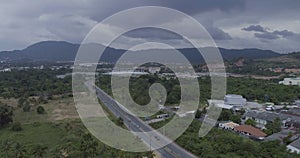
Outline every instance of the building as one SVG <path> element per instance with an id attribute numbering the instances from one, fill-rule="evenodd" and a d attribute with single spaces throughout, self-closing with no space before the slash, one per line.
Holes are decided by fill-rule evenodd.
<path id="1" fill-rule="evenodd" d="M 296 106 L 300 106 L 300 100 L 296 100 L 295 103 Z"/>
<path id="2" fill-rule="evenodd" d="M 229 94 L 225 96 L 224 99 L 224 103 L 228 105 L 235 106 L 235 107 L 238 106 L 245 106 L 247 101 L 247 100 L 240 95 L 230 94 Z"/>
<path id="3" fill-rule="evenodd" d="M 162 69 L 159 67 L 149 67 L 148 69 L 149 73 L 153 74 L 157 73 Z"/>
<path id="4" fill-rule="evenodd" d="M 234 130 L 235 126 L 236 127 L 240 125 L 231 121 L 228 122 L 219 122 L 218 126 L 220 126 L 218 127 L 224 129 L 229 130 Z"/>
<path id="5" fill-rule="evenodd" d="M 266 141 L 269 141 L 280 140 L 282 144 L 283 142 L 284 144 L 283 139 L 285 138 L 291 135 L 291 134 L 294 136 L 290 137 L 291 142 L 292 141 L 293 141 L 297 139 L 298 138 L 298 134 L 294 134 L 296 133 L 296 131 L 288 129 L 284 129 L 279 132 L 278 133 L 274 133 L 265 138 Z"/>
<path id="6" fill-rule="evenodd" d="M 162 114 L 155 116 L 158 118 L 156 119 L 167 118 L 169 117 L 169 114 Z"/>
<path id="7" fill-rule="evenodd" d="M 300 152 L 300 139 L 297 139 L 297 140 L 288 145 L 287 148 L 290 152 L 295 152 L 299 154 Z"/>
<path id="8" fill-rule="evenodd" d="M 2 70 L 0 70 L 0 72 L 11 72 L 11 68 L 6 68 Z"/>
<path id="9" fill-rule="evenodd" d="M 276 118 L 279 118 L 281 120 L 282 124 L 282 128 L 287 127 L 291 127 L 300 128 L 300 116 L 294 115 L 296 114 L 284 113 L 285 112 L 278 113 L 267 111 L 256 111 L 252 110 L 254 111 L 247 111 L 243 116 L 243 120 L 241 121 L 245 122 L 247 119 L 251 119 L 255 121 L 257 127 L 264 129 L 266 124 L 269 122 L 273 122 Z"/>
<path id="10" fill-rule="evenodd" d="M 296 85 L 300 86 L 300 78 L 284 78 L 284 80 L 279 82 L 279 84 L 288 85 Z"/>
<path id="11" fill-rule="evenodd" d="M 234 131 L 241 134 L 248 136 L 250 138 L 256 139 L 258 140 L 262 140 L 268 135 L 266 134 L 259 129 L 249 125 L 239 125 L 241 126 L 234 127 Z"/>

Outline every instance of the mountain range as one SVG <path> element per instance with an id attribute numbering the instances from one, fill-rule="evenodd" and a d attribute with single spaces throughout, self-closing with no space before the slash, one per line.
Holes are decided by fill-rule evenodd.
<path id="1" fill-rule="evenodd" d="M 30 62 L 35 61 L 62 62 L 60 61 L 74 61 L 78 49 L 80 45 L 78 44 L 74 44 L 62 41 L 42 41 L 44 42 L 39 42 L 32 45 L 24 49 L 20 50 L 8 51 L 4 51 L 0 52 L 0 61 L 5 62 L 11 62 L 26 61 Z M 224 60 L 228 61 L 235 60 L 239 58 L 252 59 L 265 59 L 274 58 L 282 55 L 278 53 L 270 50 L 263 50 L 254 48 L 248 49 L 231 49 L 219 48 L 221 54 Z M 204 62 L 203 57 L 199 54 L 197 49 L 193 48 L 183 48 L 178 50 L 193 64 L 200 64 Z M 128 50 L 118 49 L 107 47 L 102 57 L 101 56 L 101 61 L 113 62 L 117 61 L 120 56 Z M 151 50 L 139 50 L 142 51 L 149 51 L 149 53 L 152 51 L 159 51 L 163 53 L 165 51 L 171 51 L 164 49 L 153 49 Z M 207 47 L 202 49 L 208 51 L 212 48 Z M 102 45 L 97 45 L 97 47 L 101 48 L 105 47 Z"/>

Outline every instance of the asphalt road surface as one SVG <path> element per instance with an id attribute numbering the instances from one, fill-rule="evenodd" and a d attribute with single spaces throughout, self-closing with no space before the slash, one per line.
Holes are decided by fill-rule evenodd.
<path id="1" fill-rule="evenodd" d="M 167 142 L 172 142 L 166 146 L 165 147 L 154 150 L 160 157 L 165 158 L 193 158 L 197 157 L 195 156 L 164 136 L 148 125 L 139 118 L 131 114 L 130 113 L 126 108 L 117 102 L 111 97 L 98 87 L 95 87 L 97 96 L 106 107 L 117 117 L 119 117 L 123 119 L 124 124 L 130 131 L 135 132 L 139 132 L 138 137 L 148 146 L 150 150 L 153 149 L 158 148 L 161 144 L 165 144 Z M 156 132 L 146 133 L 148 131 L 154 131 Z"/>

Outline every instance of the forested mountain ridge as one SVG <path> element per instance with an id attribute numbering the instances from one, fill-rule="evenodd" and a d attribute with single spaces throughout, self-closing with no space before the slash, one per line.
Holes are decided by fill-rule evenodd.
<path id="1" fill-rule="evenodd" d="M 30 61 L 49 61 L 53 62 L 66 61 L 74 61 L 78 49 L 80 45 L 78 44 L 74 44 L 62 41 L 46 41 L 42 42 L 38 42 L 22 50 L 4 51 L 0 52 L 0 61 L 7 62 Z M 278 53 L 270 50 L 252 49 L 231 49 L 219 48 L 224 60 L 232 60 L 240 58 L 253 59 L 264 59 L 282 56 Z M 203 64 L 204 60 L 195 48 L 183 48 L 177 50 L 181 52 L 188 58 L 192 64 Z M 107 47 L 101 59 L 102 61 L 115 62 L 123 53 L 127 51 L 127 50 L 111 48 L 112 47 Z M 171 51 L 173 50 L 161 49 L 152 49 L 150 50 L 140 50 L 143 51 L 158 51 L 163 52 L 167 51 Z M 208 51 L 212 48 L 206 47 L 201 50 Z M 96 47 L 102 48 L 105 46 L 99 45 Z"/>

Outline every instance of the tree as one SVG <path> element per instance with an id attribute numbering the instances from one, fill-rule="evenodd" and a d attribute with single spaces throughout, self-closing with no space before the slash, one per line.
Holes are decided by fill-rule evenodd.
<path id="1" fill-rule="evenodd" d="M 195 118 L 201 118 L 202 115 L 207 113 L 207 111 L 205 107 L 201 110 L 197 109 L 199 110 L 196 111 Z"/>
<path id="2" fill-rule="evenodd" d="M 19 131 L 23 130 L 21 126 L 21 123 L 20 122 L 16 122 L 12 124 L 11 130 L 14 131 Z"/>
<path id="3" fill-rule="evenodd" d="M 18 107 L 21 107 L 19 108 L 23 107 L 24 104 L 26 100 L 23 96 L 22 99 L 21 97 L 18 101 Z"/>
<path id="4" fill-rule="evenodd" d="M 82 153 L 84 158 L 85 157 L 94 157 L 98 154 L 97 153 L 98 142 L 94 140 L 90 134 L 88 132 L 86 135 L 85 133 L 82 137 L 80 145 L 80 150 Z"/>
<path id="5" fill-rule="evenodd" d="M 239 115 L 231 115 L 229 119 L 230 120 L 236 123 L 240 124 L 241 122 L 241 115 L 237 114 Z"/>
<path id="6" fill-rule="evenodd" d="M 267 122 L 266 126 L 265 126 L 273 135 L 273 133 L 277 133 L 281 131 L 281 120 L 279 118 L 275 118 L 272 122 Z"/>
<path id="7" fill-rule="evenodd" d="M 252 119 L 247 119 L 245 122 L 246 125 L 256 126 L 256 122 Z"/>
<path id="8" fill-rule="evenodd" d="M 37 109 L 37 113 L 40 114 L 44 114 L 45 112 L 45 111 L 44 107 L 40 106 L 38 106 Z"/>
<path id="9" fill-rule="evenodd" d="M 37 158 L 41 158 L 46 154 L 48 147 L 45 146 L 40 144 L 38 144 L 34 146 L 32 150 L 32 154 Z"/>
<path id="10" fill-rule="evenodd" d="M 225 109 L 223 110 L 222 111 L 218 120 L 221 121 L 226 121 L 230 120 L 230 118 L 233 114 L 234 113 L 230 110 Z"/>
<path id="11" fill-rule="evenodd" d="M 0 128 L 1 128 L 11 123 L 12 121 L 13 123 L 13 117 L 12 119 L 13 113 L 12 108 L 6 105 L 0 105 Z"/>
<path id="12" fill-rule="evenodd" d="M 124 125 L 124 122 L 122 118 L 120 117 L 118 117 L 117 121 L 117 125 L 120 126 Z"/>
<path id="13" fill-rule="evenodd" d="M 31 107 L 28 101 L 27 101 L 24 103 L 23 112 L 29 112 L 31 108 Z"/>

